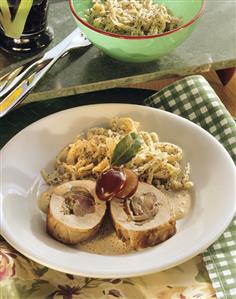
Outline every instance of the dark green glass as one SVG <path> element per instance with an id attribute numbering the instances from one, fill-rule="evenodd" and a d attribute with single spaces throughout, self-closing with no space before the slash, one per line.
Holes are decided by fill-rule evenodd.
<path id="1" fill-rule="evenodd" d="M 0 20 L 0 48 L 5 51 L 12 54 L 17 55 L 34 54 L 44 49 L 50 43 L 53 38 L 53 32 L 51 28 L 47 24 L 47 18 L 49 2 L 48 0 L 33 0 L 33 3 L 26 20 L 24 20 L 25 23 L 23 32 L 20 37 L 13 37 L 7 36 L 7 31 L 4 27 Z M 29 1 L 27 0 L 7 0 L 9 12 L 10 12 L 12 23 L 20 11 L 20 9 L 25 9 L 20 5 L 22 1 Z M 3 13 L 3 4 L 0 4 L 0 13 Z"/>

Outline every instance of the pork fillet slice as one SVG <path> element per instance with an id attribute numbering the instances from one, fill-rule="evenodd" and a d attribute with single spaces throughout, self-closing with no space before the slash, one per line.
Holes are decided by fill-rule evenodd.
<path id="1" fill-rule="evenodd" d="M 153 246 L 166 240 L 176 233 L 176 222 L 172 213 L 168 198 L 159 190 L 150 184 L 140 182 L 136 192 L 131 198 L 124 200 L 118 199 L 116 198 L 111 201 L 110 206 L 110 211 L 114 227 L 118 237 L 128 244 L 131 248 L 135 250 L 146 247 Z"/>
<path id="2" fill-rule="evenodd" d="M 55 188 L 50 200 L 48 213 L 47 216 L 47 232 L 55 239 L 66 244 L 76 244 L 85 240 L 95 235 L 99 229 L 106 211 L 106 203 L 98 199 L 95 192 L 95 182 L 88 180 L 79 180 L 65 183 Z"/>

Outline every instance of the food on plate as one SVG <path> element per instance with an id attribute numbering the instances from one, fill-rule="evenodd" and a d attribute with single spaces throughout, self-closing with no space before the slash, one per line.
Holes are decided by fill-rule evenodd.
<path id="1" fill-rule="evenodd" d="M 118 237 L 128 244 L 131 248 L 136 249 L 153 246 L 166 240 L 176 233 L 176 221 L 172 214 L 171 207 L 167 197 L 159 190 L 150 184 L 144 183 L 140 183 L 136 192 L 134 195 L 126 200 L 116 198 L 111 201 L 110 210 L 113 223 Z"/>
<path id="2" fill-rule="evenodd" d="M 41 193 L 39 198 L 38 201 L 38 206 L 41 211 L 46 214 L 48 213 L 49 205 L 51 198 L 52 195 L 54 190 L 57 187 L 53 186 L 50 186 L 46 191 Z"/>
<path id="3" fill-rule="evenodd" d="M 127 168 L 122 169 L 122 170 L 125 174 L 126 178 L 124 186 L 120 192 L 119 192 L 115 195 L 116 197 L 121 199 L 125 199 L 130 197 L 135 193 L 138 186 L 139 181 L 138 180 L 138 176 L 131 170 Z"/>
<path id="4" fill-rule="evenodd" d="M 74 181 L 65 183 L 55 188 L 51 195 L 47 217 L 47 231 L 52 237 L 66 244 L 76 244 L 89 238 L 95 235 L 101 224 L 106 211 L 106 204 L 98 199 L 95 192 L 95 182 L 87 180 L 81 180 L 79 181 Z"/>
<path id="5" fill-rule="evenodd" d="M 96 193 L 99 199 L 102 200 L 108 201 L 112 199 L 114 197 L 123 198 L 127 198 L 133 195 L 135 192 L 137 188 L 138 184 L 138 179 L 137 175 L 131 170 L 126 168 L 117 169 L 111 168 L 103 172 L 97 180 L 96 185 Z"/>
<path id="6" fill-rule="evenodd" d="M 118 160 L 113 154 L 116 146 L 122 139 L 128 135 L 134 136 L 133 132 L 138 135 L 138 139 L 141 143 L 141 148 L 136 147 L 134 138 L 127 138 L 123 150 L 121 157 L 127 153 L 127 149 L 131 148 L 136 150 L 138 148 L 138 152 L 130 161 L 126 162 L 123 166 L 134 171 L 140 180 L 153 185 L 159 189 L 172 190 L 187 190 L 192 188 L 193 184 L 190 179 L 190 166 L 188 162 L 185 167 L 182 162 L 183 156 L 183 151 L 179 146 L 168 142 L 164 142 L 160 141 L 157 132 L 147 132 L 139 129 L 139 123 L 129 118 L 119 118 L 115 117 L 111 119 L 108 128 L 102 127 L 97 127 L 89 129 L 83 134 L 78 135 L 72 143 L 63 148 L 56 158 L 55 165 L 55 170 L 49 173 L 42 171 L 42 175 L 49 186 L 58 185 L 64 182 L 83 179 L 92 179 L 96 180 L 102 173 L 110 168 L 113 157 L 113 163 Z"/>
<path id="7" fill-rule="evenodd" d="M 47 216 L 47 231 L 54 238 L 66 244 L 81 244 L 81 248 L 86 248 L 82 242 L 98 236 L 100 227 L 104 227 L 103 218 L 108 222 L 112 222 L 117 236 L 132 250 L 153 246 L 168 239 L 176 233 L 176 220 L 183 218 L 189 213 L 191 205 L 191 196 L 190 191 L 193 185 L 190 179 L 190 165 L 183 166 L 183 151 L 178 145 L 160 141 L 156 132 L 149 133 L 138 129 L 139 123 L 129 118 L 115 118 L 111 120 L 109 128 L 101 127 L 92 128 L 77 137 L 75 141 L 64 148 L 56 158 L 55 169 L 51 173 L 41 172 L 49 187 L 47 191 L 42 194 L 39 200 L 39 207 Z M 103 232 L 104 243 L 109 236 Z M 108 206 L 110 213 L 105 213 Z M 109 234 L 113 233 L 109 228 Z"/>
<path id="8" fill-rule="evenodd" d="M 93 6 L 85 12 L 85 20 L 93 26 L 105 31 L 113 33 L 134 36 L 140 36 L 157 35 L 177 28 L 181 26 L 182 22 L 181 18 L 174 17 L 170 10 L 166 6 L 155 3 L 151 0 L 93 0 Z"/>
<path id="9" fill-rule="evenodd" d="M 183 190 L 176 192 L 177 191 L 174 192 L 170 190 L 162 190 L 162 194 L 163 193 L 168 197 L 172 212 L 175 219 L 178 220 L 184 218 L 189 214 L 191 206 L 192 199 L 191 198 L 191 193 L 187 190 Z"/>
<path id="10" fill-rule="evenodd" d="M 96 193 L 100 200 L 103 200 L 107 201 L 111 199 L 118 193 L 123 189 L 126 181 L 126 173 L 117 169 L 111 168 L 102 173 L 97 180 L 96 185 Z"/>

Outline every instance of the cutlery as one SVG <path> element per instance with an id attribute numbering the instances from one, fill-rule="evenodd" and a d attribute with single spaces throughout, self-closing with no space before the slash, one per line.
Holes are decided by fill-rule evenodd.
<path id="1" fill-rule="evenodd" d="M 65 56 L 72 50 L 83 47 L 87 47 L 91 44 L 81 32 L 78 27 L 61 42 L 56 46 L 50 50 L 45 53 L 42 57 L 36 58 L 14 70 L 6 74 L 0 78 L 0 117 L 4 116 L 7 113 L 14 107 L 21 102 L 29 94 L 39 81 L 56 62 L 60 58 Z"/>

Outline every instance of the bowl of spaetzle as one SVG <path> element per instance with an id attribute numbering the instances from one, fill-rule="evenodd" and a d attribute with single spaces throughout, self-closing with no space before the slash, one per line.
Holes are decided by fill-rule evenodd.
<path id="1" fill-rule="evenodd" d="M 163 1 L 153 0 L 82 0 L 84 1 L 75 0 L 69 0 L 70 8 L 73 15 L 78 25 L 92 43 L 95 46 L 101 50 L 106 54 L 116 59 L 127 62 L 145 62 L 157 60 L 161 56 L 167 54 L 172 51 L 189 37 L 199 20 L 204 10 L 205 4 L 205 0 L 190 0 L 186 1 L 172 0 L 165 0 Z"/>
<path id="2" fill-rule="evenodd" d="M 1 235 L 14 247 L 24 255 L 41 264 L 63 272 L 91 277 L 120 277 L 137 276 L 163 270 L 178 265 L 203 251 L 219 237 L 229 224 L 235 212 L 236 206 L 235 166 L 230 156 L 224 148 L 214 137 L 197 125 L 177 115 L 157 109 L 138 105 L 120 104 L 97 104 L 68 109 L 45 117 L 27 127 L 11 139 L 1 151 L 2 163 L 2 187 L 0 191 L 1 215 Z M 137 174 L 139 181 L 135 193 L 121 200 L 120 189 L 110 201 L 102 201 L 95 196 L 95 183 L 103 176 L 111 173 L 110 163 L 116 166 L 121 163 L 128 169 Z M 178 194 L 179 192 L 190 193 L 190 204 L 185 215 L 175 216 L 176 222 L 169 218 L 168 208 L 172 215 L 174 201 L 179 198 L 169 198 L 168 203 L 163 196 L 168 190 Z M 77 206 L 63 204 L 77 193 L 81 192 L 81 199 L 88 200 L 88 205 L 82 210 Z M 50 204 L 43 209 L 38 203 L 48 199 Z M 135 138 L 127 142 L 125 138 L 132 133 Z M 154 201 L 155 197 L 159 198 L 156 205 Z M 157 228 L 160 234 L 154 234 Z"/>

